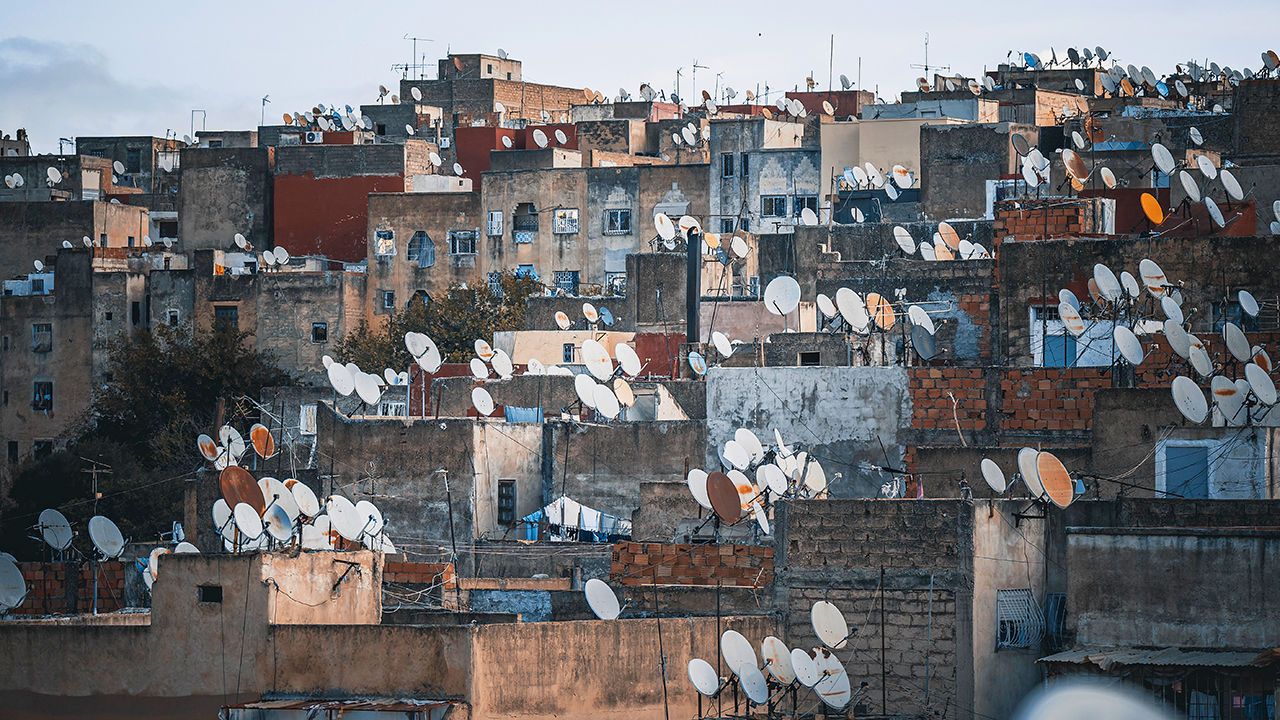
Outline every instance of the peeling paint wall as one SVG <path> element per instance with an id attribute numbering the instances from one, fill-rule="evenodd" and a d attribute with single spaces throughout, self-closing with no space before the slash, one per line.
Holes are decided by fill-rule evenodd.
<path id="1" fill-rule="evenodd" d="M 899 432 L 910 424 L 911 410 L 906 368 L 898 367 L 810 367 L 734 368 L 716 367 L 707 373 L 707 411 L 708 441 L 704 467 L 718 467 L 717 449 L 740 427 L 750 428 L 764 443 L 773 443 L 773 429 L 777 429 L 787 444 L 805 450 L 820 460 L 831 485 L 831 493 L 838 497 L 876 497 L 883 478 L 877 473 L 865 473 L 856 468 L 860 461 L 900 467 L 906 449 Z M 836 472 L 843 473 L 841 481 L 834 478 Z"/>

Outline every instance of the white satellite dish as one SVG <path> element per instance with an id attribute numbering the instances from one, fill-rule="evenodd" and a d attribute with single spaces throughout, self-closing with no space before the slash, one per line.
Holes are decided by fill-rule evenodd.
<path id="1" fill-rule="evenodd" d="M 708 474 L 703 470 L 695 468 L 690 470 L 687 476 L 686 481 L 692 496 L 699 505 L 708 510 L 713 510 L 708 494 L 707 487 Z"/>
<path id="2" fill-rule="evenodd" d="M 772 313 L 778 315 L 787 315 L 797 308 L 800 300 L 801 290 L 799 284 L 795 278 L 787 276 L 778 276 L 767 285 L 764 296 L 765 307 Z"/>
<path id="3" fill-rule="evenodd" d="M 621 609 L 617 596 L 611 588 L 604 582 L 596 578 L 590 578 L 584 586 L 584 594 L 591 609 L 599 620 L 612 620 L 619 617 Z"/>
<path id="4" fill-rule="evenodd" d="M 532 134 L 533 139 L 536 145 L 540 148 L 546 148 L 548 144 L 548 138 L 545 132 L 540 129 L 535 129 Z"/>
<path id="5" fill-rule="evenodd" d="M 624 343 L 620 343 L 615 346 L 615 356 L 624 373 L 633 378 L 639 375 L 642 369 L 640 358 L 634 349 L 630 346 Z"/>
<path id="6" fill-rule="evenodd" d="M 699 658 L 690 659 L 687 671 L 691 683 L 700 694 L 707 697 L 713 697 L 720 688 L 720 679 L 714 668 L 706 661 Z"/>
<path id="7" fill-rule="evenodd" d="M 1023 482 L 1034 499 L 1038 499 L 1046 493 L 1040 479 L 1037 460 L 1038 451 L 1033 448 L 1025 447 L 1018 451 L 1017 462 Z"/>
<path id="8" fill-rule="evenodd" d="M 984 479 L 994 492 L 1002 495 L 1007 487 L 1006 479 L 1002 470 L 997 463 L 988 458 L 984 458 L 981 463 L 981 472 Z"/>
<path id="9" fill-rule="evenodd" d="M 1195 382 L 1186 376 L 1177 376 L 1171 384 L 1171 392 L 1177 407 L 1187 420 L 1197 424 L 1203 422 L 1208 414 L 1208 404 L 1204 394 Z"/>
<path id="10" fill-rule="evenodd" d="M 811 609 L 811 621 L 815 635 L 828 647 L 834 649 L 842 649 L 846 644 L 850 634 L 848 625 L 841 611 L 833 604 L 824 600 L 815 602 Z"/>
<path id="11" fill-rule="evenodd" d="M 489 392 L 484 387 L 477 387 L 472 390 L 471 396 L 473 405 L 481 417 L 488 417 L 494 412 L 495 406 L 494 401 Z"/>
<path id="12" fill-rule="evenodd" d="M 91 541 L 97 550 L 105 557 L 110 559 L 119 557 L 123 551 L 125 543 L 122 535 L 116 524 L 106 517 L 98 515 L 89 519 L 88 528 Z"/>
<path id="13" fill-rule="evenodd" d="M 726 335 L 722 331 L 712 331 L 711 338 L 712 343 L 721 356 L 727 358 L 733 354 L 734 348 Z"/>

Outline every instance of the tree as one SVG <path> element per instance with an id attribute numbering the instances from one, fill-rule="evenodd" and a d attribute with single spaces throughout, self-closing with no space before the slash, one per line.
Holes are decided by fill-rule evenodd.
<path id="1" fill-rule="evenodd" d="M 335 359 L 341 362 L 353 362 L 368 372 L 376 372 L 383 367 L 404 368 L 414 361 L 404 345 L 404 334 L 411 331 L 422 332 L 433 339 L 446 361 L 463 362 L 472 354 L 474 341 L 479 338 L 491 339 L 496 332 L 523 329 L 528 297 L 541 292 L 542 286 L 534 279 L 504 272 L 499 279 L 500 292 L 494 292 L 487 283 L 478 287 L 456 285 L 424 302 L 415 299 L 403 310 L 391 317 L 381 329 L 373 329 L 362 323 L 357 330 L 344 336 L 335 347 Z"/>
<path id="2" fill-rule="evenodd" d="M 74 429 L 66 449 L 20 468 L 10 492 L 11 509 L 0 528 L 0 547 L 30 547 L 22 538 L 38 512 L 47 507 L 59 507 L 82 529 L 93 509 L 90 475 L 80 472 L 96 461 L 111 468 L 111 475 L 100 476 L 98 488 L 105 498 L 97 504 L 97 512 L 112 518 L 128 538 L 150 539 L 169 529 L 171 521 L 181 519 L 182 481 L 203 463 L 194 446 L 198 433 L 213 433 L 220 401 L 226 401 L 226 421 L 240 428 L 257 418 L 253 406 L 240 400 L 258 398 L 263 388 L 290 383 L 291 378 L 248 342 L 249 334 L 226 328 L 195 334 L 163 325 L 150 332 L 138 333 L 112 344 L 105 369 L 112 380 L 95 394 L 89 411 Z"/>

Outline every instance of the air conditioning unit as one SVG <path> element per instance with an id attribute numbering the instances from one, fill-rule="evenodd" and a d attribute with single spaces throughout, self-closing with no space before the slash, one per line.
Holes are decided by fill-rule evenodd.
<path id="1" fill-rule="evenodd" d="M 451 139 L 447 137 L 441 137 L 439 140 L 439 147 L 442 149 L 448 149 L 451 145 Z"/>
<path id="2" fill-rule="evenodd" d="M 305 136 L 305 142 L 308 144 L 319 144 L 323 143 L 324 133 L 320 131 L 308 131 Z"/>

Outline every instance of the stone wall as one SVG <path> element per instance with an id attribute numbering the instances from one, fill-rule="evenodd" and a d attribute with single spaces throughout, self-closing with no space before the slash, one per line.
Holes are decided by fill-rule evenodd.
<path id="1" fill-rule="evenodd" d="M 96 563 L 20 562 L 18 566 L 27 585 L 27 595 L 21 605 L 9 611 L 16 615 L 39 615 L 78 614 L 94 611 L 95 570 L 97 575 L 97 611 L 104 613 L 115 612 L 125 607 L 125 573 L 135 571 L 132 565 L 117 561 Z"/>
<path id="2" fill-rule="evenodd" d="M 703 545 L 621 542 L 613 545 L 610 581 L 624 586 L 673 585 L 747 587 L 759 588 L 769 585 L 774 578 L 773 548 L 747 545 Z"/>

